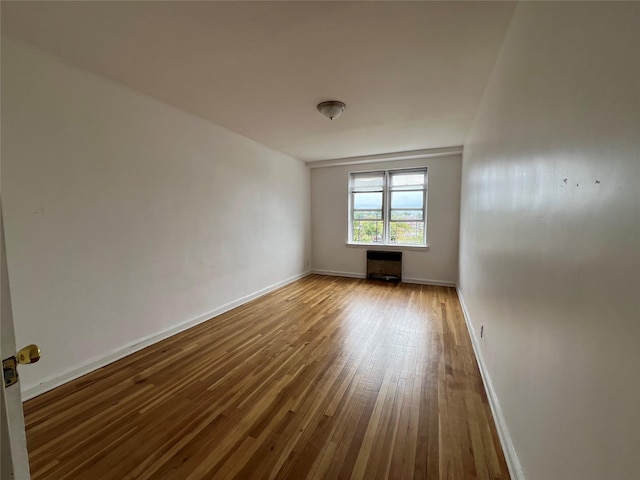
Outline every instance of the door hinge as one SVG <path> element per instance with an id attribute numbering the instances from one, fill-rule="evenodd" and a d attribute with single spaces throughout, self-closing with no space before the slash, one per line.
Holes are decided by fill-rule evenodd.
<path id="1" fill-rule="evenodd" d="M 4 387 L 12 386 L 13 384 L 17 383 L 18 379 L 17 364 L 18 363 L 16 357 L 10 357 L 2 361 L 3 369 Z"/>

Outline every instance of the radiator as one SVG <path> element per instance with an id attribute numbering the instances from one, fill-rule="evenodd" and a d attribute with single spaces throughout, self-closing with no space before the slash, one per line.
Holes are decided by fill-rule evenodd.
<path id="1" fill-rule="evenodd" d="M 382 251 L 367 251 L 367 279 L 374 279 L 399 282 L 402 278 L 402 252 Z"/>

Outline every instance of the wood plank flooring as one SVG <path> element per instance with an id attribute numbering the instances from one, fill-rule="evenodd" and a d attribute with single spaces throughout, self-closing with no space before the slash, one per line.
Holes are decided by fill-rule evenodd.
<path id="1" fill-rule="evenodd" d="M 208 479 L 507 479 L 508 472 L 455 290 L 451 288 L 420 285 L 382 283 L 353 279 L 312 275 L 24 403 L 32 479 L 90 479 L 107 480 L 141 479 L 185 480 Z"/>

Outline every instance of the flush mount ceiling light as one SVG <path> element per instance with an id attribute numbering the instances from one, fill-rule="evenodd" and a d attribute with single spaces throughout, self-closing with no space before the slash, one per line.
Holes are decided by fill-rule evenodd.
<path id="1" fill-rule="evenodd" d="M 317 106 L 318 111 L 324 115 L 332 120 L 338 117 L 342 114 L 346 107 L 345 103 L 338 101 L 333 100 L 319 103 Z"/>

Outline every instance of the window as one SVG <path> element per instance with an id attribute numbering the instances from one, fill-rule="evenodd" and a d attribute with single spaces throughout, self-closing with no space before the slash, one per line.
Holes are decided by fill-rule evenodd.
<path id="1" fill-rule="evenodd" d="M 393 245 L 407 245 L 426 246 L 426 216 L 427 168 L 350 173 L 350 198 L 349 243 Z"/>

